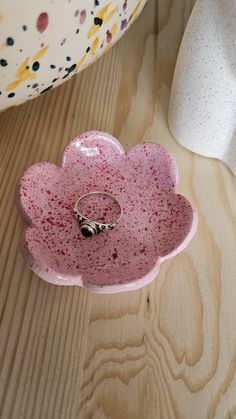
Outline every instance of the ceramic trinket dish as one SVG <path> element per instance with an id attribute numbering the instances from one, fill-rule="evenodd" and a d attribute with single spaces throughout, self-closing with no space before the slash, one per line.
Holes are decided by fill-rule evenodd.
<path id="1" fill-rule="evenodd" d="M 28 169 L 20 180 L 17 190 L 17 205 L 27 226 L 22 242 L 23 255 L 32 270 L 41 278 L 53 284 L 62 285 L 78 285 L 99 293 L 113 293 L 137 289 L 149 283 L 156 277 L 161 263 L 177 254 L 187 246 L 196 231 L 197 223 L 197 215 L 188 200 L 174 191 L 178 180 L 178 171 L 175 161 L 161 146 L 155 143 L 139 143 L 126 153 L 119 142 L 107 133 L 99 132 L 88 132 L 78 136 L 70 142 L 64 152 L 59 166 L 49 163 L 37 163 Z M 78 223 L 73 213 L 74 206 L 79 197 L 93 191 L 102 191 L 113 195 L 122 207 L 123 211 L 120 221 L 114 229 L 91 237 L 84 237 L 81 233 Z M 109 209 L 106 202 L 102 203 L 101 197 L 93 197 L 87 209 L 96 218 L 104 216 L 110 211 L 111 217 L 117 218 L 118 214 L 112 214 L 113 208 Z"/>
<path id="2" fill-rule="evenodd" d="M 199 154 L 220 159 L 226 163 L 236 175 L 236 22 L 235 18 L 236 12 L 236 2 L 232 0 L 197 0 L 184 35 L 178 57 L 172 88 L 169 112 L 169 124 L 172 134 L 181 145 Z"/>
<path id="3" fill-rule="evenodd" d="M 58 1 L 42 0 L 34 2 L 30 0 L 19 1 L 11 0 L 2 0 L 0 4 L 0 111 L 14 106 L 48 91 L 64 82 L 93 62 L 105 52 L 122 36 L 142 10 L 147 0 L 110 0 L 105 1 L 95 0 L 62 0 Z"/>

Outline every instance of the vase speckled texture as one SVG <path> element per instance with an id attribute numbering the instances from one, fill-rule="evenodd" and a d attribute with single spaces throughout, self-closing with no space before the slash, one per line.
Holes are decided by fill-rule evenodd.
<path id="1" fill-rule="evenodd" d="M 27 170 L 20 181 L 17 196 L 18 207 L 28 227 L 22 241 L 23 254 L 31 269 L 43 279 L 56 285 L 79 285 L 99 293 L 113 293 L 137 289 L 145 285 L 155 279 L 161 263 L 177 254 L 187 246 L 196 231 L 197 223 L 197 215 L 188 200 L 174 191 L 178 180 L 178 171 L 175 161 L 161 146 L 155 143 L 140 143 L 126 153 L 119 142 L 108 134 L 100 132 L 89 132 L 80 135 L 70 142 L 63 154 L 60 166 L 49 163 L 37 163 Z M 73 213 L 73 208 L 79 196 L 92 191 L 101 191 L 111 193 L 123 207 L 123 214 L 120 222 L 114 229 L 89 238 L 84 238 Z M 94 205 L 95 215 L 95 220 L 99 216 Z M 104 208 L 104 212 L 108 212 L 110 208 Z"/>
<path id="2" fill-rule="evenodd" d="M 198 0 L 189 21 L 184 35 L 179 54 L 172 86 L 169 114 L 169 124 L 171 132 L 178 142 L 187 148 L 199 154 L 220 159 L 226 163 L 236 175 L 236 2 L 232 0 Z"/>
<path id="3" fill-rule="evenodd" d="M 42 0 L 34 2 L 30 0 L 19 1 L 11 0 L 2 0 L 0 4 L 0 111 L 14 106 L 48 91 L 64 82 L 93 62 L 111 47 L 124 33 L 142 10 L 146 0 L 114 0 L 110 1 L 90 0 L 62 0 L 58 1 Z"/>

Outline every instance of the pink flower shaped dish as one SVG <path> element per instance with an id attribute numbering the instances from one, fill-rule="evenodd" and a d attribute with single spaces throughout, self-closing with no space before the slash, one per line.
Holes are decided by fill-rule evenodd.
<path id="1" fill-rule="evenodd" d="M 175 189 L 178 179 L 178 171 L 175 161 L 161 146 L 155 143 L 139 143 L 126 153 L 119 142 L 107 133 L 93 131 L 82 134 L 71 141 L 64 152 L 59 166 L 49 163 L 37 163 L 28 169 L 21 179 L 17 191 L 17 205 L 27 226 L 22 242 L 22 249 L 24 257 L 33 271 L 44 280 L 56 285 L 78 285 L 99 293 L 113 293 L 137 289 L 149 283 L 156 277 L 161 263 L 167 259 L 176 255 L 187 246 L 196 231 L 197 225 L 197 214 L 185 197 L 175 193 Z M 122 217 L 118 225 L 111 231 L 106 231 L 92 237 L 83 237 L 78 222 L 73 213 L 75 203 L 79 197 L 93 191 L 102 191 L 112 194 L 123 207 Z M 104 204 L 102 210 L 105 216 L 108 209 Z M 96 211 L 96 198 L 93 206 L 92 211 Z"/>

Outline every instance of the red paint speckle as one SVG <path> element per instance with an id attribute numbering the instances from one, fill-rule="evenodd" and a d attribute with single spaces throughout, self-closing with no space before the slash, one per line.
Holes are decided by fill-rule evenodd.
<path id="1" fill-rule="evenodd" d="M 41 33 L 45 31 L 48 25 L 49 19 L 48 14 L 45 12 L 43 12 L 38 16 L 36 24 L 37 30 Z"/>
<path id="2" fill-rule="evenodd" d="M 80 24 L 83 24 L 86 18 L 86 10 L 82 10 L 80 14 Z"/>
<path id="3" fill-rule="evenodd" d="M 108 30 L 106 33 L 106 39 L 107 43 L 111 42 L 112 38 L 112 33 Z"/>
<path id="4" fill-rule="evenodd" d="M 126 28 L 128 24 L 127 19 L 125 19 L 121 21 L 121 30 L 122 30 Z"/>

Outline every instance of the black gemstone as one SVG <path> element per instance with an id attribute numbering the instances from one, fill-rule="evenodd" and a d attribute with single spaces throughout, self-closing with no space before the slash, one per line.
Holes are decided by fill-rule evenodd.
<path id="1" fill-rule="evenodd" d="M 92 229 L 87 226 L 83 226 L 82 228 L 81 226 L 81 232 L 84 237 L 92 237 L 94 234 L 92 230 Z"/>

